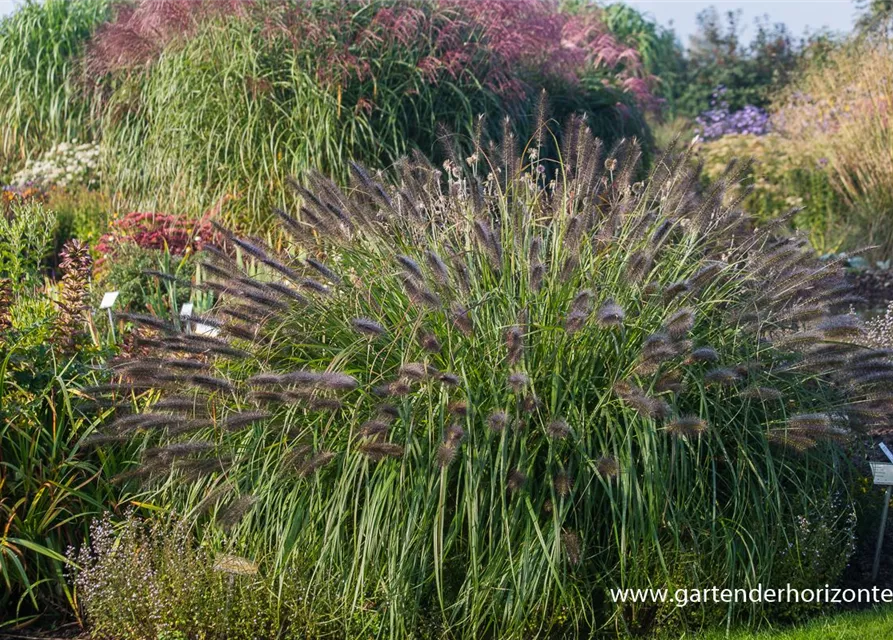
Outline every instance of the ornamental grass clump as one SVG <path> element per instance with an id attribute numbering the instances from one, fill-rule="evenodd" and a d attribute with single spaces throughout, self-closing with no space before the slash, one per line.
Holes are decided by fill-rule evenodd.
<path id="1" fill-rule="evenodd" d="M 643 72 L 637 51 L 614 38 L 601 20 L 601 10 L 593 6 L 572 15 L 549 0 L 348 0 L 343 2 L 142 0 L 122 9 L 92 37 L 86 61 L 91 74 L 105 89 L 100 109 L 109 188 L 125 193 L 143 210 L 202 210 L 227 197 L 226 217 L 258 231 L 265 228 L 270 204 L 292 205 L 281 186 L 288 175 L 305 176 L 314 169 L 347 181 L 350 160 L 385 168 L 413 149 L 437 158 L 444 129 L 471 137 L 479 114 L 488 114 L 493 122 L 508 114 L 523 132 L 530 132 L 529 116 L 542 89 L 554 96 L 553 108 L 566 114 L 585 110 L 604 136 L 647 135 L 641 109 L 652 104 L 651 78 Z"/>
<path id="2" fill-rule="evenodd" d="M 44 2 L 18 3 L 15 12 L 0 18 L 0 134 L 0 170 L 8 164 L 13 167 L 47 149 L 55 142 L 74 138 L 89 139 L 97 132 L 90 121 L 92 96 L 81 91 L 85 75 L 78 59 L 93 31 L 109 17 L 111 2 L 107 0 L 48 0 Z"/>
<path id="3" fill-rule="evenodd" d="M 653 605 L 609 605 L 607 588 L 664 585 L 681 575 L 689 586 L 740 586 L 771 582 L 775 549 L 797 539 L 797 516 L 845 491 L 835 442 L 887 419 L 892 399 L 884 390 L 893 376 L 889 355 L 860 345 L 861 327 L 842 312 L 850 304 L 846 285 L 836 265 L 814 261 L 801 240 L 779 238 L 722 202 L 727 179 L 700 197 L 684 157 L 666 156 L 645 181 L 635 182 L 638 148 L 631 140 L 606 149 L 578 119 L 569 125 L 557 158 L 541 156 L 537 139 L 520 152 L 511 136 L 442 172 L 424 161 L 404 160 L 390 185 L 354 164 L 352 186 L 345 190 L 318 176 L 297 187 L 304 204 L 298 213 L 276 212 L 293 241 L 280 251 L 222 229 L 225 247 L 208 253 L 208 277 L 198 286 L 219 294 L 212 311 L 194 319 L 203 331 L 183 332 L 153 318 L 130 317 L 155 333 L 143 342 L 151 355 L 113 365 L 119 384 L 91 391 L 119 398 L 137 390 L 157 390 L 142 413 L 119 415 L 107 435 L 148 437 L 154 445 L 127 478 L 148 479 L 171 505 L 195 518 L 211 538 L 275 571 L 300 566 L 312 591 L 339 605 L 329 620 L 342 626 L 373 619 L 398 636 L 430 624 L 457 636 L 529 637 L 545 630 L 584 633 L 621 614 L 630 628 L 647 625 Z"/>
<path id="4" fill-rule="evenodd" d="M 893 150 L 893 124 L 890 113 L 893 96 L 893 48 L 888 38 L 859 38 L 836 49 L 825 59 L 810 64 L 776 100 L 773 126 L 784 135 L 789 151 L 786 155 L 810 163 L 815 172 L 825 177 L 829 186 L 840 202 L 838 211 L 828 212 L 840 221 L 841 234 L 847 241 L 845 248 L 869 246 L 878 259 L 887 260 L 893 252 Z"/>

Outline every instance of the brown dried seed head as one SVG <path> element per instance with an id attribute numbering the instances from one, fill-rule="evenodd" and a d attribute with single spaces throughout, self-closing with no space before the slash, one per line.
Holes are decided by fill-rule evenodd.
<path id="1" fill-rule="evenodd" d="M 577 332 L 584 326 L 586 321 L 588 318 L 588 314 L 583 312 L 573 311 L 565 318 L 564 327 L 565 331 L 572 334 Z"/>
<path id="2" fill-rule="evenodd" d="M 597 314 L 597 320 L 599 325 L 604 328 L 620 326 L 625 318 L 625 312 L 619 305 L 615 303 L 613 299 L 608 299 L 600 308 Z"/>
<path id="3" fill-rule="evenodd" d="M 364 437 L 374 437 L 386 434 L 388 430 L 388 423 L 380 420 L 370 420 L 363 423 L 360 428 L 360 434 Z"/>
<path id="4" fill-rule="evenodd" d="M 567 422 L 563 419 L 559 418 L 551 421 L 546 428 L 547 434 L 554 439 L 563 439 L 567 437 L 571 434 L 571 429 Z"/>
<path id="5" fill-rule="evenodd" d="M 514 493 L 523 488 L 527 481 L 527 477 L 524 473 L 517 469 L 512 469 L 509 473 L 506 482 L 507 487 L 510 492 Z"/>
<path id="6" fill-rule="evenodd" d="M 430 353 L 439 353 L 441 350 L 441 344 L 434 334 L 422 331 L 419 335 L 418 341 L 421 348 Z"/>
<path id="7" fill-rule="evenodd" d="M 469 309 L 458 303 L 454 303 L 451 308 L 451 316 L 453 323 L 460 331 L 469 336 L 473 335 L 474 331 L 473 321 Z"/>
<path id="8" fill-rule="evenodd" d="M 573 565 L 579 565 L 582 559 L 582 554 L 579 536 L 575 533 L 571 532 L 564 532 L 562 535 L 562 540 L 565 552 L 569 563 Z"/>
<path id="9" fill-rule="evenodd" d="M 683 308 L 674 313 L 666 320 L 665 327 L 668 334 L 674 339 L 678 339 L 682 338 L 693 328 L 695 321 L 695 311 L 690 308 Z"/>
<path id="10" fill-rule="evenodd" d="M 542 286 L 545 273 L 545 267 L 543 263 L 539 262 L 536 262 L 530 265 L 530 286 L 533 291 L 536 292 L 540 290 Z"/>
<path id="11" fill-rule="evenodd" d="M 404 451 L 403 447 L 397 444 L 388 442 L 383 442 L 376 440 L 371 440 L 360 444 L 357 449 L 371 460 L 377 462 L 389 457 L 401 457 Z"/>
<path id="12" fill-rule="evenodd" d="M 466 402 L 462 401 L 454 401 L 449 404 L 447 408 L 449 414 L 456 416 L 463 416 L 467 415 L 468 411 L 468 406 Z"/>
<path id="13" fill-rule="evenodd" d="M 459 424 L 453 423 L 445 430 L 444 441 L 448 443 L 458 444 L 465 436 L 465 431 Z"/>
<path id="14" fill-rule="evenodd" d="M 508 358 L 509 364 L 516 364 L 521 358 L 523 354 L 523 335 L 520 327 L 512 326 L 506 332 L 506 343 L 508 351 Z"/>
<path id="15" fill-rule="evenodd" d="M 535 411 L 540 408 L 542 404 L 538 397 L 534 393 L 530 393 L 525 396 L 522 402 L 522 407 L 524 411 L 529 413 Z"/>
<path id="16" fill-rule="evenodd" d="M 360 333 L 370 337 L 375 337 L 383 335 L 385 331 L 384 327 L 378 323 L 368 318 L 356 318 L 352 320 L 352 325 L 355 330 Z"/>
<path id="17" fill-rule="evenodd" d="M 858 317 L 852 314 L 847 314 L 828 318 L 820 322 L 817 327 L 826 337 L 835 338 L 842 338 L 855 336 L 859 335 L 863 332 L 863 328 Z"/>
<path id="18" fill-rule="evenodd" d="M 819 431 L 826 430 L 832 426 L 832 420 L 829 415 L 821 413 L 815 413 L 811 414 L 799 414 L 789 417 L 787 421 L 788 427 L 792 429 L 807 430 L 814 430 Z"/>
<path id="19" fill-rule="evenodd" d="M 667 424 L 666 428 L 669 433 L 678 437 L 698 437 L 704 433 L 708 427 L 708 423 L 703 419 L 697 416 L 687 416 L 676 419 Z"/>
<path id="20" fill-rule="evenodd" d="M 741 378 L 736 370 L 728 368 L 717 368 L 709 371 L 704 376 L 705 382 L 709 385 L 728 385 L 733 384 Z"/>
<path id="21" fill-rule="evenodd" d="M 442 372 L 438 377 L 441 382 L 445 385 L 450 386 L 458 386 L 460 383 L 460 378 L 456 375 L 452 373 L 446 372 Z"/>
<path id="22" fill-rule="evenodd" d="M 561 471 L 555 475 L 553 482 L 554 489 L 559 498 L 566 498 L 570 493 L 573 486 L 573 480 L 569 474 L 565 471 Z"/>
<path id="23" fill-rule="evenodd" d="M 762 386 L 754 386 L 743 390 L 739 395 L 745 398 L 757 399 L 765 401 L 774 400 L 781 400 L 784 396 L 782 392 L 773 388 Z"/>
<path id="24" fill-rule="evenodd" d="M 428 374 L 427 366 L 423 363 L 419 362 L 405 363 L 400 367 L 399 374 L 409 379 L 421 381 L 425 379 Z"/>
<path id="25" fill-rule="evenodd" d="M 499 410 L 492 413 L 488 418 L 488 424 L 491 429 L 496 432 L 502 431 L 507 426 L 509 419 L 508 414 L 504 411 Z"/>
<path id="26" fill-rule="evenodd" d="M 344 391 L 352 390 L 358 388 L 358 381 L 354 377 L 347 374 L 336 372 L 326 372 L 321 374 L 318 383 L 319 386 L 326 389 Z"/>
<path id="27" fill-rule="evenodd" d="M 529 384 L 529 378 L 524 372 L 514 372 L 509 375 L 507 381 L 510 388 L 517 393 Z"/>
<path id="28" fill-rule="evenodd" d="M 719 356 L 715 349 L 708 346 L 704 346 L 693 350 L 690 356 L 691 361 L 696 362 L 715 362 L 719 360 Z"/>
<path id="29" fill-rule="evenodd" d="M 446 467 L 454 461 L 458 453 L 456 444 L 449 442 L 444 442 L 439 445 L 436 456 L 439 466 Z"/>

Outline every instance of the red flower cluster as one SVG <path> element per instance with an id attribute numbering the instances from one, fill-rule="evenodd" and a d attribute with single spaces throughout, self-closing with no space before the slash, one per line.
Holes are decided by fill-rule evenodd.
<path id="1" fill-rule="evenodd" d="M 113 255 L 122 244 L 134 244 L 144 249 L 168 250 L 171 254 L 182 255 L 188 250 L 199 251 L 206 242 L 213 241 L 215 233 L 210 223 L 206 219 L 190 220 L 180 216 L 160 213 L 132 212 L 110 224 L 111 230 L 101 238 L 96 249 L 102 257 Z"/>

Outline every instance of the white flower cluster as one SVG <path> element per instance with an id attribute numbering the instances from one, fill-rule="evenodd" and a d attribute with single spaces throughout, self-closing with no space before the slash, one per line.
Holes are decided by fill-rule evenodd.
<path id="1" fill-rule="evenodd" d="M 872 345 L 878 348 L 893 348 L 893 301 L 888 306 L 885 313 L 874 318 L 866 322 L 866 334 L 869 341 Z"/>
<path id="2" fill-rule="evenodd" d="M 101 174 L 99 166 L 100 158 L 100 148 L 98 144 L 90 143 L 79 144 L 76 140 L 55 145 L 36 160 L 29 160 L 24 168 L 13 176 L 12 185 L 23 186 L 31 184 L 47 187 L 55 186 L 63 188 L 78 185 L 93 188 L 98 187 Z"/>

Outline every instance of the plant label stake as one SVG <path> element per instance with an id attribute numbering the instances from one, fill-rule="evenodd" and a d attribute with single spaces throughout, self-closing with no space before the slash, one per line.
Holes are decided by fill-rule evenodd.
<path id="1" fill-rule="evenodd" d="M 180 312 L 180 319 L 182 320 L 192 315 L 194 306 L 193 303 L 189 303 L 187 302 L 182 305 Z M 188 333 L 189 331 L 190 324 L 188 320 L 186 320 L 185 325 L 186 332 Z"/>
<path id="2" fill-rule="evenodd" d="M 891 497 L 893 493 L 893 454 L 884 442 L 878 445 L 890 462 L 889 464 L 872 462 L 870 464 L 875 485 L 886 486 L 884 502 L 882 513 L 878 538 L 872 571 L 872 582 L 876 581 L 879 571 L 881 552 L 888 514 Z"/>
<path id="3" fill-rule="evenodd" d="M 207 325 L 200 323 L 195 323 L 194 331 L 197 335 L 201 335 L 210 337 L 214 337 L 218 336 L 220 332 L 218 328 Z"/>
<path id="4" fill-rule="evenodd" d="M 112 333 L 113 341 L 115 340 L 115 336 L 114 323 L 111 309 L 115 302 L 119 294 L 119 291 L 111 291 L 105 293 L 100 303 L 99 308 L 107 311 L 109 321 L 109 325 Z"/>

